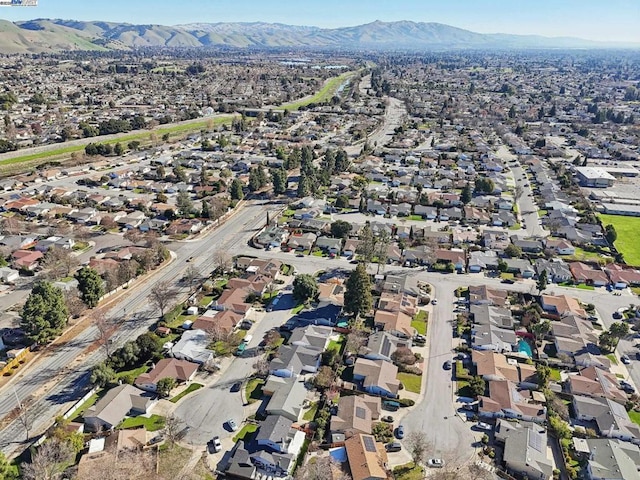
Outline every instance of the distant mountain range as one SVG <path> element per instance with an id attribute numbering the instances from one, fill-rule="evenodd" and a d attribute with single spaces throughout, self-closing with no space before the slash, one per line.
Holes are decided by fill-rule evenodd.
<path id="1" fill-rule="evenodd" d="M 251 23 L 197 23 L 174 26 L 144 25 L 95 21 L 80 21 L 53 19 L 38 19 L 24 22 L 12 22 L 0 20 L 0 53 L 50 53 L 68 50 L 127 50 L 139 47 L 217 47 L 224 46 L 242 48 L 292 47 L 334 49 L 405 50 L 478 49 L 591 48 L 640 47 L 640 45 L 596 42 L 576 38 L 499 34 L 482 34 L 438 23 L 420 23 L 408 21 L 388 22 L 379 21 L 357 26 L 332 29 L 257 22 Z"/>

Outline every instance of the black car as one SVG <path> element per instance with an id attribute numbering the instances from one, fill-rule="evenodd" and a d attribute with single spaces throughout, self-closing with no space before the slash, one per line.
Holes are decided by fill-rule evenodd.
<path id="1" fill-rule="evenodd" d="M 402 445 L 398 442 L 393 442 L 385 445 L 385 450 L 388 452 L 398 452 L 402 450 Z"/>
<path id="2" fill-rule="evenodd" d="M 231 387 L 230 391 L 233 392 L 239 392 L 241 387 L 241 382 L 235 382 Z"/>
<path id="3" fill-rule="evenodd" d="M 446 370 L 451 370 L 452 366 L 452 362 L 449 360 L 448 360 L 444 362 L 443 367 Z"/>

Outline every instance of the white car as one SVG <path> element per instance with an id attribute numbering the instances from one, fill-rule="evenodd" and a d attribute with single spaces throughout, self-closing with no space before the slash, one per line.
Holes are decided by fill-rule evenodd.
<path id="1" fill-rule="evenodd" d="M 623 355 L 620 357 L 622 362 L 626 365 L 632 364 L 630 358 L 626 355 Z"/>
<path id="2" fill-rule="evenodd" d="M 234 420 L 233 419 L 229 419 L 227 422 L 228 427 L 234 432 L 238 430 L 238 426 Z"/>
<path id="3" fill-rule="evenodd" d="M 444 462 L 442 459 L 432 458 L 430 459 L 429 459 L 427 463 L 430 468 L 443 468 L 444 466 Z"/>

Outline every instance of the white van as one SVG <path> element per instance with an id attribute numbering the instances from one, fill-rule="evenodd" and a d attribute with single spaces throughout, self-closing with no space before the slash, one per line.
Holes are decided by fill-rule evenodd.
<path id="1" fill-rule="evenodd" d="M 252 335 L 247 335 L 243 338 L 242 342 L 246 344 L 249 344 L 252 339 Z"/>

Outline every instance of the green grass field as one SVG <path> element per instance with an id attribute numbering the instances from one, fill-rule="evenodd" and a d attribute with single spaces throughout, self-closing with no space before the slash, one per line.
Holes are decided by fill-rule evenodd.
<path id="1" fill-rule="evenodd" d="M 630 418 L 632 422 L 637 423 L 635 424 L 640 425 L 640 412 L 634 410 L 630 410 L 628 413 L 629 417 Z"/>
<path id="2" fill-rule="evenodd" d="M 175 403 L 176 403 L 185 396 L 192 392 L 193 392 L 203 387 L 203 385 L 199 383 L 192 383 L 184 390 L 181 393 L 170 399 L 170 402 Z"/>
<path id="3" fill-rule="evenodd" d="M 617 215 L 597 214 L 603 226 L 610 224 L 613 225 L 617 233 L 617 239 L 615 242 L 616 249 L 623 255 L 625 262 L 629 265 L 640 266 L 640 244 L 637 240 L 637 236 L 640 229 L 640 217 L 621 216 Z"/>
<path id="4" fill-rule="evenodd" d="M 120 429 L 128 429 L 137 428 L 143 426 L 150 432 L 161 430 L 165 425 L 165 418 L 158 415 L 153 414 L 149 417 L 144 417 L 142 416 L 126 418 L 119 426 Z"/>
<path id="5" fill-rule="evenodd" d="M 415 393 L 419 394 L 421 389 L 422 377 L 418 375 L 407 373 L 401 373 L 403 372 L 397 374 L 397 378 L 404 386 L 405 390 Z"/>
<path id="6" fill-rule="evenodd" d="M 298 110 L 300 107 L 308 105 L 312 103 L 322 103 L 332 98 L 340 86 L 346 81 L 353 77 L 355 72 L 347 72 L 339 76 L 332 78 L 325 83 L 321 90 L 311 97 L 307 99 L 301 100 L 280 105 L 279 108 L 290 110 Z"/>

